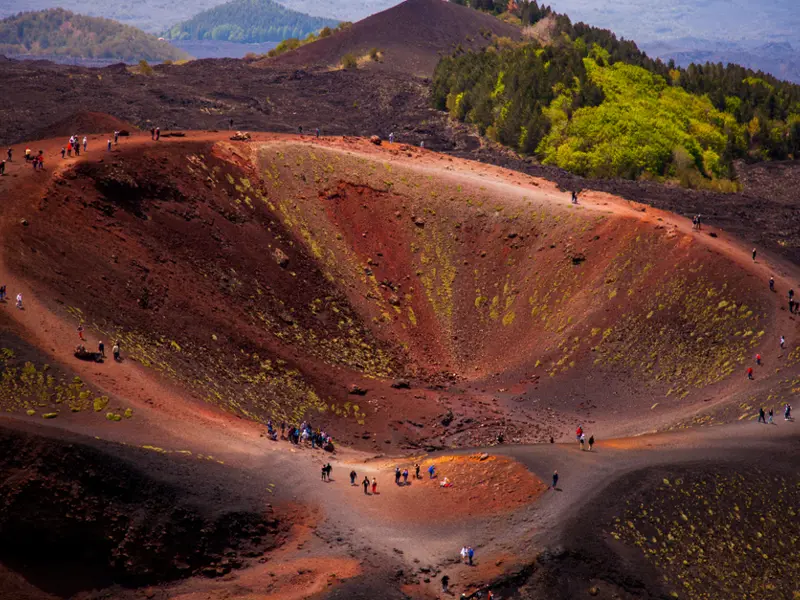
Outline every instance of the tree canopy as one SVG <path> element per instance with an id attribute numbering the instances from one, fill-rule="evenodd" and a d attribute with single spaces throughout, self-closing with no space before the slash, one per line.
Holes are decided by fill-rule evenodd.
<path id="1" fill-rule="evenodd" d="M 554 23 L 547 42 L 533 41 L 517 43 L 501 38 L 480 53 L 460 53 L 443 59 L 437 67 L 431 89 L 434 105 L 459 120 L 473 123 L 488 136 L 523 153 L 536 155 L 543 161 L 586 176 L 675 179 L 686 185 L 702 186 L 732 179 L 735 158 L 754 160 L 800 158 L 800 86 L 734 65 L 692 65 L 685 70 L 647 57 L 633 42 L 617 39 L 613 33 L 583 24 L 572 24 L 566 16 L 556 14 L 534 2 L 519 2 L 515 11 L 524 24 L 532 25 L 547 17 Z M 498 12 L 499 2 L 491 10 Z"/>
<path id="2" fill-rule="evenodd" d="M 61 9 L 51 9 L 43 11 L 21 13 L 0 21 L 0 54 L 15 54 L 41 56 L 67 56 L 79 58 L 114 59 L 130 62 L 141 60 L 156 61 L 188 59 L 188 55 L 170 44 L 140 30 L 109 19 L 84 16 Z"/>
<path id="3" fill-rule="evenodd" d="M 281 41 L 291 38 L 303 38 L 324 28 L 336 26 L 339 21 L 321 17 L 314 17 L 288 9 L 272 0 L 234 0 L 200 13 L 188 20 L 174 26 L 164 33 L 164 38 L 178 40 L 216 40 L 247 43 L 257 43 L 273 41 Z"/>

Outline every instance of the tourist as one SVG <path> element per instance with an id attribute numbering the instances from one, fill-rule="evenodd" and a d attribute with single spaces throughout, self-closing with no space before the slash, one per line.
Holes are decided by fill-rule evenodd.
<path id="1" fill-rule="evenodd" d="M 119 135 L 119 131 L 117 131 L 115 130 L 113 134 L 114 138 L 114 143 L 115 145 L 118 144 Z"/>
<path id="2" fill-rule="evenodd" d="M 350 474 L 351 487 L 352 486 L 356 486 L 355 481 L 357 477 L 357 474 L 353 469 Z"/>
<path id="3" fill-rule="evenodd" d="M 787 403 L 786 402 L 784 409 L 784 417 L 787 422 L 791 419 L 791 405 Z"/>
<path id="4" fill-rule="evenodd" d="M 775 282 L 774 281 L 774 277 L 771 276 L 769 280 L 769 287 L 770 291 L 774 292 L 775 290 L 774 286 Z"/>
<path id="5" fill-rule="evenodd" d="M 747 370 L 747 376 L 749 380 L 753 380 L 753 369 L 752 367 L 748 367 Z"/>
<path id="6" fill-rule="evenodd" d="M 583 430 L 581 425 L 579 425 L 576 430 L 576 441 L 580 442 L 581 437 L 583 434 Z"/>
<path id="7" fill-rule="evenodd" d="M 464 546 L 462 546 L 460 553 L 462 563 L 465 562 L 466 562 L 467 552 L 467 548 Z"/>
<path id="8" fill-rule="evenodd" d="M 113 357 L 116 362 L 120 362 L 121 359 L 120 354 L 120 347 L 118 343 L 115 343 L 115 344 L 112 349 L 112 351 Z"/>
<path id="9" fill-rule="evenodd" d="M 758 423 L 762 423 L 766 424 L 765 413 L 765 412 L 762 406 L 759 409 L 758 419 Z"/>
<path id="10" fill-rule="evenodd" d="M 327 474 L 327 466 L 325 465 L 323 465 L 321 469 L 321 480 L 324 481 L 326 480 Z"/>
<path id="11" fill-rule="evenodd" d="M 558 482 L 559 476 L 557 470 L 553 472 L 552 481 L 552 489 L 555 490 Z"/>
<path id="12" fill-rule="evenodd" d="M 579 441 L 581 449 L 583 452 L 585 449 L 585 434 L 582 433 L 580 436 Z"/>
<path id="13" fill-rule="evenodd" d="M 6 285 L 2 285 L 1 287 L 0 285 L 0 301 L 5 301 L 6 295 Z"/>
<path id="14" fill-rule="evenodd" d="M 6 160 L 2 160 L 1 162 L 0 160 L 0 176 L 4 175 L 5 173 L 6 164 Z"/>
<path id="15" fill-rule="evenodd" d="M 756 363 L 759 367 L 761 364 L 761 356 L 758 352 L 756 355 Z"/>
<path id="16" fill-rule="evenodd" d="M 160 127 L 156 127 L 155 130 L 155 140 L 158 141 L 160 140 Z"/>
<path id="17" fill-rule="evenodd" d="M 450 579 L 448 575 L 443 575 L 441 579 L 442 591 L 443 593 L 447 594 L 449 590 L 449 581 Z"/>
<path id="18" fill-rule="evenodd" d="M 151 140 L 155 140 L 155 128 L 151 128 Z"/>
<path id="19" fill-rule="evenodd" d="M 370 484 L 369 479 L 366 475 L 362 483 L 364 489 L 364 493 L 365 495 L 369 495 L 369 491 L 368 491 Z"/>
<path id="20" fill-rule="evenodd" d="M 377 482 L 375 477 L 373 477 L 372 482 L 372 494 L 376 494 L 377 492 Z"/>
<path id="21" fill-rule="evenodd" d="M 421 478 L 420 471 L 420 467 L 419 463 L 416 463 L 415 466 L 415 477 L 416 479 L 420 479 Z"/>
<path id="22" fill-rule="evenodd" d="M 9 162 L 13 162 L 12 159 L 13 148 L 8 148 L 7 153 L 7 161 Z"/>
<path id="23" fill-rule="evenodd" d="M 756 262 L 757 251 L 756 248 L 753 248 L 752 253 L 752 258 L 753 262 Z"/>
<path id="24" fill-rule="evenodd" d="M 79 338 L 81 341 L 85 341 L 84 334 L 83 336 L 84 329 L 82 325 L 83 324 L 79 324 L 78 328 L 77 326 L 77 330 L 79 337 Z"/>
<path id="25" fill-rule="evenodd" d="M 22 293 L 18 293 L 17 297 L 16 298 L 16 306 L 19 310 L 23 308 L 23 298 Z"/>
<path id="26" fill-rule="evenodd" d="M 401 472 L 399 468 L 400 467 L 396 467 L 395 474 L 395 481 L 396 485 L 399 485 L 401 476 Z"/>
<path id="27" fill-rule="evenodd" d="M 774 424 L 774 411 L 771 407 L 770 410 L 768 412 L 768 424 Z"/>
<path id="28" fill-rule="evenodd" d="M 66 153 L 66 148 L 62 146 L 61 151 L 62 160 L 65 159 Z"/>
<path id="29" fill-rule="evenodd" d="M 428 469 L 429 475 L 429 479 L 431 479 L 435 478 L 435 468 L 434 464 L 431 464 Z"/>
<path id="30" fill-rule="evenodd" d="M 473 563 L 474 551 L 472 547 L 468 547 L 467 552 L 468 559 L 468 563 L 469 565 L 473 565 Z"/>
<path id="31" fill-rule="evenodd" d="M 112 140 L 109 138 L 107 141 L 107 151 L 109 151 L 109 153 L 112 149 Z"/>
<path id="32" fill-rule="evenodd" d="M 589 450 L 591 451 L 595 442 L 594 436 L 593 435 L 589 438 L 588 442 L 589 446 Z"/>
<path id="33" fill-rule="evenodd" d="M 784 349 L 785 347 L 785 339 L 783 335 L 781 335 L 780 338 L 780 345 L 781 349 Z"/>
<path id="34" fill-rule="evenodd" d="M 88 141 L 86 136 L 84 136 L 83 139 L 83 149 L 85 153 L 87 151 Z"/>
<path id="35" fill-rule="evenodd" d="M 404 485 L 407 485 L 408 482 L 407 481 L 409 473 L 407 468 L 404 468 L 403 472 L 402 473 L 403 481 Z"/>

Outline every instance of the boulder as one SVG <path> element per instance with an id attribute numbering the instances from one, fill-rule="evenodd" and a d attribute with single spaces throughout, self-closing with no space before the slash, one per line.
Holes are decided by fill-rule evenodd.
<path id="1" fill-rule="evenodd" d="M 367 391 L 367 390 L 361 387 L 356 384 L 352 384 L 348 389 L 348 393 L 352 395 L 362 395 L 360 396 L 366 395 Z"/>
<path id="2" fill-rule="evenodd" d="M 289 258 L 280 248 L 276 248 L 273 252 L 273 257 L 277 264 L 282 268 L 286 268 L 289 263 Z"/>
<path id="3" fill-rule="evenodd" d="M 411 386 L 409 381 L 405 379 L 399 379 L 394 381 L 391 385 L 392 388 L 397 389 L 410 389 Z"/>
<path id="4" fill-rule="evenodd" d="M 370 138 L 370 142 L 373 144 L 380 146 L 382 143 L 382 141 L 380 137 L 376 135 L 372 135 Z"/>

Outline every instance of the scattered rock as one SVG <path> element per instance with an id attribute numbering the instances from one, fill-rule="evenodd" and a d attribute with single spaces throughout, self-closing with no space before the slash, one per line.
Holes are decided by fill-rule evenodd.
<path id="1" fill-rule="evenodd" d="M 352 384 L 349 388 L 348 393 L 352 395 L 360 395 L 362 396 L 367 394 L 367 390 L 355 384 Z"/>
<path id="2" fill-rule="evenodd" d="M 412 215 L 412 219 L 414 223 L 417 227 L 423 227 L 425 226 L 425 222 L 421 217 L 413 216 Z"/>
<path id="3" fill-rule="evenodd" d="M 230 139 L 233 141 L 246 141 L 251 139 L 250 133 L 246 132 L 237 131 Z"/>
<path id="4" fill-rule="evenodd" d="M 480 461 L 484 461 L 488 459 L 489 458 L 489 454 L 487 453 L 482 453 L 479 458 Z"/>
<path id="5" fill-rule="evenodd" d="M 715 238 L 719 237 L 718 236 L 715 232 L 711 232 L 709 233 L 710 237 Z"/>
<path id="6" fill-rule="evenodd" d="M 26 227 L 30 224 L 29 223 L 26 219 L 21 219 L 20 222 L 21 225 L 25 227 Z"/>
<path id="7" fill-rule="evenodd" d="M 276 248 L 273 252 L 273 257 L 277 264 L 282 268 L 286 268 L 289 263 L 289 258 L 280 248 Z"/>
<path id="8" fill-rule="evenodd" d="M 394 295 L 391 295 L 388 301 L 390 305 L 395 306 L 399 306 L 400 304 L 400 298 L 396 295 L 392 294 Z"/>
<path id="9" fill-rule="evenodd" d="M 597 596 L 599 592 L 598 588 L 595 586 L 591 586 L 588 591 L 589 595 L 593 596 Z"/>
<path id="10" fill-rule="evenodd" d="M 391 385 L 392 388 L 397 389 L 410 389 L 411 386 L 409 381 L 405 379 L 399 379 L 394 381 Z"/>
<path id="11" fill-rule="evenodd" d="M 370 138 L 370 142 L 373 144 L 380 146 L 382 143 L 382 141 L 380 137 L 376 135 L 372 135 Z"/>

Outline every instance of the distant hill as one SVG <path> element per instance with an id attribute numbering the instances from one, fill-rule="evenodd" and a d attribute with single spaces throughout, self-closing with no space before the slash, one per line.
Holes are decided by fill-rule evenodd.
<path id="1" fill-rule="evenodd" d="M 359 57 L 368 54 L 373 47 L 381 51 L 382 61 L 370 63 L 371 68 L 401 72 L 426 77 L 431 76 L 440 58 L 457 50 L 477 50 L 487 46 L 493 36 L 517 39 L 521 38 L 521 30 L 494 17 L 466 7 L 440 0 L 407 0 L 401 4 L 358 22 L 346 30 L 306 45 L 273 59 L 267 59 L 260 64 L 301 67 L 337 65 L 346 53 Z"/>
<path id="2" fill-rule="evenodd" d="M 62 9 L 52 9 L 44 11 L 21 13 L 0 21 L 0 54 L 50 57 L 55 56 L 65 56 L 90 59 L 113 59 L 123 61 L 137 61 L 143 59 L 151 61 L 177 60 L 190 58 L 188 54 L 153 36 L 135 28 L 107 19 L 76 14 Z"/>
<path id="3" fill-rule="evenodd" d="M 325 27 L 335 27 L 339 21 L 320 17 L 314 17 L 288 9 L 272 0 L 233 0 L 227 3 L 202 12 L 190 19 L 172 27 L 163 34 L 165 38 L 173 40 L 213 40 L 246 43 L 278 42 L 288 38 L 302 38 Z"/>
<path id="4" fill-rule="evenodd" d="M 316 0 L 281 0 L 281 4 L 293 10 L 316 16 L 330 17 L 344 21 L 358 21 L 399 4 L 403 0 L 329 0 L 323 3 Z"/>

